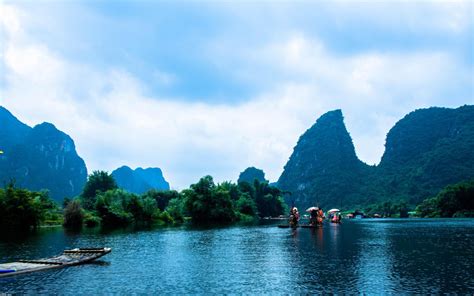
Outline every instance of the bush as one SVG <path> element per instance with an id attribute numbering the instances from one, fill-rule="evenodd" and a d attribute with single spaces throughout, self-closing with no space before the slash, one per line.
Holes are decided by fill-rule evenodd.
<path id="1" fill-rule="evenodd" d="M 416 209 L 419 216 L 424 217 L 470 217 L 474 211 L 474 180 L 470 181 L 464 182 L 448 186 L 444 189 L 435 197 L 424 200 Z"/>
<path id="2" fill-rule="evenodd" d="M 82 208 L 80 203 L 78 200 L 74 200 L 70 202 L 69 202 L 64 210 L 64 224 L 63 224 L 65 228 L 73 228 L 77 229 L 82 227 L 84 215 L 83 214 Z"/>

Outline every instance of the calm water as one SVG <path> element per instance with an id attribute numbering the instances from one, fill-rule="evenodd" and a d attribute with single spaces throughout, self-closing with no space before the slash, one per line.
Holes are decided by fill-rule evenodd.
<path id="1" fill-rule="evenodd" d="M 278 294 L 332 292 L 346 293 L 363 292 L 378 294 L 386 292 L 425 293 L 455 292 L 472 294 L 474 290 L 474 219 L 450 220 L 372 220 L 368 220 L 346 221 L 341 225 L 325 224 L 322 229 L 280 229 L 273 225 L 268 225 L 201 230 L 181 228 L 176 228 L 131 232 L 119 231 L 106 234 L 91 231 L 78 234 L 69 234 L 60 229 L 43 230 L 33 237 L 13 240 L 4 238 L 0 239 L 0 262 L 8 262 L 23 258 L 33 259 L 59 254 L 63 249 L 85 246 L 112 246 L 112 253 L 93 264 L 0 279 L 0 293 L 58 294 L 127 293 L 165 292 L 175 294 L 216 293 Z"/>

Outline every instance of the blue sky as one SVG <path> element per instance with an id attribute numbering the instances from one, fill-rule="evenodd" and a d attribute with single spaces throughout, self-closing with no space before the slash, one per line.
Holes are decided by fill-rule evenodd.
<path id="1" fill-rule="evenodd" d="M 99 169 L 112 170 L 122 165 L 160 167 L 174 188 L 184 188 L 206 174 L 214 175 L 218 181 L 235 180 L 246 166 L 261 167 L 272 181 L 278 178 L 299 136 L 325 112 L 338 108 L 342 109 L 359 157 L 369 164 L 378 163 L 383 152 L 385 136 L 389 129 L 409 111 L 430 106 L 454 107 L 474 103 L 473 1 L 388 1 L 361 2 L 297 1 L 90 1 L 4 1 L 1 5 L 0 103 L 31 126 L 47 120 L 74 137 L 78 151 L 91 170 Z"/>

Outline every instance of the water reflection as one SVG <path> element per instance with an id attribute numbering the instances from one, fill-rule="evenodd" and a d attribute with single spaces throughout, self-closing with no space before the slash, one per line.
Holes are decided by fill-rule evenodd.
<path id="1" fill-rule="evenodd" d="M 343 225 L 325 224 L 323 228 L 311 229 L 281 229 L 273 225 L 208 229 L 165 228 L 136 231 L 118 230 L 104 234 L 96 230 L 84 230 L 79 233 L 64 232 L 61 228 L 44 230 L 26 238 L 1 238 L 0 243 L 0 256 L 2 263 L 20 258 L 39 258 L 59 254 L 63 249 L 81 246 L 111 246 L 113 251 L 96 264 L 92 264 L 4 279 L 0 279 L 0 293 L 57 294 L 93 294 L 99 293 L 116 294 L 169 293 L 178 294 L 267 294 L 360 293 L 384 294 L 389 293 L 468 293 L 474 290 L 474 220 L 363 220 L 359 221 L 346 221 Z"/>
<path id="2" fill-rule="evenodd" d="M 360 255 L 356 267 L 358 280 L 357 283 L 357 291 L 369 291 L 375 293 L 382 293 L 385 291 L 395 291 L 398 284 L 395 280 L 396 277 L 392 270 L 393 264 L 390 236 L 390 224 L 382 223 L 377 225 L 377 227 L 373 227 L 373 223 L 363 223 L 361 226 L 364 234 L 363 238 L 358 239 L 357 243 L 360 244 Z"/>

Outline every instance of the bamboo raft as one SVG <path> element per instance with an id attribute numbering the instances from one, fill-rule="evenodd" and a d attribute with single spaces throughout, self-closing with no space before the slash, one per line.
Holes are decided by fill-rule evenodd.
<path id="1" fill-rule="evenodd" d="M 323 226 L 321 225 L 312 225 L 304 224 L 296 226 L 291 226 L 287 224 L 281 224 L 277 226 L 279 227 L 277 228 L 319 228 Z"/>
<path id="2" fill-rule="evenodd" d="M 0 277 L 3 277 L 51 269 L 77 265 L 87 263 L 97 259 L 111 252 L 111 248 L 78 248 L 70 250 L 66 250 L 60 255 L 54 257 L 35 260 L 20 260 L 16 262 L 0 264 Z"/>

